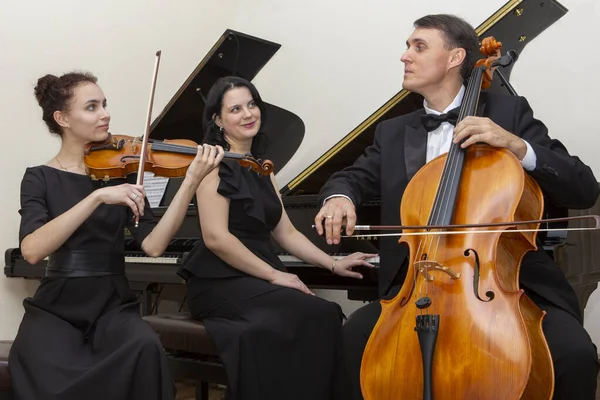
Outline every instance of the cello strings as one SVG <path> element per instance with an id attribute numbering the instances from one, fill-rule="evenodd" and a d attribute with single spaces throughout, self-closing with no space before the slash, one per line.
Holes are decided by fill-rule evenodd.
<path id="1" fill-rule="evenodd" d="M 444 208 L 444 214 L 448 212 L 451 207 L 455 204 L 457 192 L 452 193 L 449 186 L 460 178 L 463 163 L 461 163 L 459 159 L 461 155 L 464 157 L 464 151 L 459 144 L 452 143 L 449 151 L 448 160 L 449 167 L 445 177 L 447 184 L 443 191 L 441 203 Z M 474 110 L 477 78 L 477 71 L 471 75 L 466 93 L 465 93 L 457 122 L 461 121 Z M 442 237 L 438 236 L 432 241 L 436 242 L 434 255 L 437 255 Z M 450 197 L 454 195 L 454 200 Z"/>
<path id="2" fill-rule="evenodd" d="M 460 162 L 459 158 L 464 155 L 465 150 L 461 148 L 459 144 L 452 143 L 450 148 L 448 157 L 449 171 L 446 172 L 446 186 L 444 189 L 441 204 L 444 208 L 444 212 L 447 213 L 451 206 L 456 202 L 456 198 L 451 199 L 450 196 L 457 193 L 451 193 L 448 186 L 457 181 L 460 177 L 463 163 Z M 467 116 L 474 113 L 477 100 L 477 96 L 481 82 L 481 68 L 477 68 L 471 75 L 468 83 L 466 92 L 464 96 L 457 123 L 461 121 Z M 440 240 L 439 235 L 436 241 L 436 255 L 439 248 Z"/>
<path id="3" fill-rule="evenodd" d="M 452 143 L 450 147 L 447 159 L 442 174 L 442 181 L 441 186 L 438 192 L 440 195 L 434 207 L 434 216 L 436 219 L 433 223 L 440 223 L 439 217 L 441 219 L 440 207 L 443 207 L 443 210 L 446 214 L 452 204 L 449 198 L 451 194 L 449 188 L 451 184 L 457 177 L 460 170 L 460 163 L 458 159 L 463 151 L 460 147 L 460 144 L 456 144 Z M 473 108 L 474 102 L 474 93 L 478 76 L 477 70 L 471 74 L 469 80 L 466 92 L 463 97 L 462 105 L 457 122 L 465 118 Z M 439 247 L 439 237 L 436 243 L 436 248 L 434 257 Z"/>
<path id="4" fill-rule="evenodd" d="M 457 144 L 452 143 L 442 172 L 438 190 L 434 202 L 430 216 L 431 218 L 429 225 L 434 225 L 440 223 L 440 218 L 444 215 L 440 213 L 441 208 L 446 214 L 451 206 L 450 197 L 451 195 L 449 187 L 457 178 L 461 169 L 461 164 L 459 161 L 459 157 L 464 150 Z M 477 97 L 478 88 L 475 87 L 475 83 L 481 80 L 481 68 L 478 68 L 475 72 L 471 74 L 459 113 L 458 122 L 463 119 L 470 113 L 474 113 Z M 419 241 L 418 251 L 415 260 L 421 260 L 422 249 L 427 249 L 427 259 L 435 261 L 438 253 L 441 240 L 440 236 L 435 237 L 424 232 L 420 232 L 426 235 L 424 239 Z M 426 267 L 424 275 L 425 283 L 425 294 L 429 297 L 429 288 L 428 271 Z M 413 267 L 414 283 L 416 286 L 418 269 Z M 423 298 L 423 286 L 419 288 L 419 296 Z M 424 310 L 420 309 L 422 316 Z M 425 312 L 429 313 L 428 308 Z M 415 290 L 415 296 L 418 294 Z M 433 246 L 435 248 L 432 253 Z"/>

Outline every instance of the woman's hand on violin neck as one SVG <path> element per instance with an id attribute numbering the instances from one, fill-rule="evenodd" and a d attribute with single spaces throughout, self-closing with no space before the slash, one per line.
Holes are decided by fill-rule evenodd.
<path id="1" fill-rule="evenodd" d="M 144 187 L 140 185 L 126 184 L 121 184 L 121 185 L 105 187 L 97 190 L 94 192 L 100 202 L 104 204 L 112 204 L 125 205 L 130 207 L 135 216 L 144 215 L 145 201 L 144 202 L 145 194 Z"/>
<path id="2" fill-rule="evenodd" d="M 369 254 L 360 252 L 356 252 L 336 261 L 332 267 L 332 272 L 337 275 L 345 277 L 349 277 L 359 279 L 363 278 L 362 274 L 359 273 L 352 270 L 352 268 L 360 266 L 374 268 L 374 265 L 366 261 L 366 259 L 376 257 L 378 254 Z"/>
<path id="3" fill-rule="evenodd" d="M 481 117 L 469 116 L 462 120 L 455 128 L 453 142 L 460 143 L 463 139 L 465 140 L 460 147 L 465 148 L 478 142 L 486 143 L 494 147 L 505 148 L 512 152 L 520 161 L 525 157 L 527 150 L 527 146 L 523 140 L 514 134 L 507 131 L 486 117 Z"/>
<path id="4" fill-rule="evenodd" d="M 214 146 L 208 144 L 198 145 L 197 154 L 187 170 L 186 177 L 192 180 L 194 185 L 198 186 L 205 176 L 209 174 L 215 167 L 217 167 L 223 158 L 225 153 L 224 149 L 220 145 Z"/>
<path id="5" fill-rule="evenodd" d="M 328 244 L 338 244 L 340 241 L 342 226 L 345 225 L 346 234 L 352 235 L 356 222 L 356 217 L 355 206 L 348 198 L 340 196 L 328 199 L 317 214 L 314 221 L 317 232 L 320 236 L 325 232 L 326 239 Z M 323 230 L 323 220 L 325 220 Z"/>
<path id="6" fill-rule="evenodd" d="M 290 288 L 295 289 L 308 294 L 313 295 L 315 294 L 301 281 L 297 275 L 292 274 L 276 270 L 275 269 L 274 278 L 269 281 L 272 284 Z"/>

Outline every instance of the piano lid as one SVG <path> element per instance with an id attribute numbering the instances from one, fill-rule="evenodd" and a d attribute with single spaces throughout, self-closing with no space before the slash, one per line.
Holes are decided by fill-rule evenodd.
<path id="1" fill-rule="evenodd" d="M 222 35 L 154 121 L 150 128 L 150 139 L 188 139 L 199 143 L 203 141 L 202 116 L 204 109 L 204 98 L 216 80 L 227 75 L 236 75 L 251 81 L 281 47 L 279 44 L 228 29 Z M 271 142 L 265 157 L 273 161 L 276 171 L 280 170 L 289 161 L 300 145 L 304 136 L 305 127 L 303 122 L 296 114 L 266 102 L 268 118 L 263 130 Z"/>
<path id="2" fill-rule="evenodd" d="M 382 106 L 302 172 L 281 189 L 281 194 L 291 200 L 290 196 L 306 195 L 314 198 L 331 174 L 353 164 L 356 160 L 373 141 L 376 126 L 381 121 L 412 112 L 422 107 L 422 96 L 403 89 Z M 546 1 L 528 0 L 510 0 L 476 29 L 478 36 L 482 39 L 489 36 L 493 36 L 503 44 L 502 54 L 511 49 L 515 49 L 519 55 L 527 44 L 569 11 L 557 1 L 553 0 Z M 499 78 L 495 76 L 490 87 L 487 91 L 509 93 L 506 89 Z M 508 80 L 514 63 L 501 70 Z"/>

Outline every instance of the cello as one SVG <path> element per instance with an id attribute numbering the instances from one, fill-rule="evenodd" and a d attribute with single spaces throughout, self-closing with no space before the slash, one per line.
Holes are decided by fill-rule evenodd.
<path id="1" fill-rule="evenodd" d="M 381 300 L 381 313 L 364 350 L 360 375 L 361 389 L 365 400 L 438 399 L 551 399 L 555 387 L 552 358 L 541 326 L 545 313 L 519 288 L 519 267 L 525 253 L 537 249 L 536 236 L 544 206 L 541 188 L 523 169 L 518 159 L 509 150 L 476 143 L 465 149 L 453 143 L 448 153 L 439 156 L 421 168 L 407 185 L 400 206 L 401 223 L 405 225 L 399 242 L 409 247 L 408 273 L 396 297 Z M 481 50 L 485 57 L 477 62 L 467 85 L 457 123 L 468 116 L 476 115 L 480 91 L 489 87 L 502 44 L 491 37 L 483 40 Z M 441 227 L 466 226 L 461 232 L 442 232 Z M 508 229 L 511 222 L 526 229 Z"/>

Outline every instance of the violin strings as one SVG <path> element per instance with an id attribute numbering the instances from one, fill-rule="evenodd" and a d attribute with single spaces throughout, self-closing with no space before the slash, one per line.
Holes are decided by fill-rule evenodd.
<path id="1" fill-rule="evenodd" d="M 198 151 L 197 146 L 190 146 L 175 144 L 160 142 L 156 142 L 152 144 L 152 149 L 155 151 L 161 151 L 170 152 L 188 155 L 196 155 Z M 244 155 L 229 151 L 225 151 L 224 158 L 235 159 L 245 159 L 258 162 L 247 155 Z"/>
<path id="2" fill-rule="evenodd" d="M 152 144 L 152 149 L 158 151 L 164 151 L 175 152 L 183 154 L 193 155 L 197 154 L 197 147 L 174 144 L 160 142 L 156 142 Z"/>

